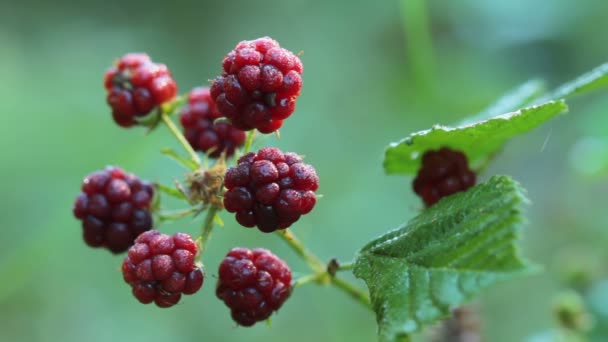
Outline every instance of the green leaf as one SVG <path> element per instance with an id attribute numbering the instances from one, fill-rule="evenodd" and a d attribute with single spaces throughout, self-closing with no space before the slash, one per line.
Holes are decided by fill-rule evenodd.
<path id="1" fill-rule="evenodd" d="M 483 290 L 497 282 L 531 272 L 534 268 L 521 259 L 515 245 L 523 218 L 521 212 L 522 203 L 527 202 L 523 189 L 513 180 L 505 176 L 495 176 L 485 183 L 480 184 L 463 193 L 459 193 L 443 199 L 403 226 L 374 240 L 361 249 L 356 258 L 353 273 L 366 282 L 379 327 L 379 340 L 383 342 L 393 342 L 449 315 L 452 309 L 462 305 Z"/>
<path id="2" fill-rule="evenodd" d="M 579 95 L 593 91 L 608 88 L 608 63 L 606 63 L 581 76 L 574 80 L 564 84 L 549 94 L 543 97 L 539 102 L 542 102 L 551 100 L 566 99 Z"/>
<path id="3" fill-rule="evenodd" d="M 455 127 L 436 125 L 429 130 L 420 131 L 412 134 L 399 142 L 391 143 L 385 152 L 384 164 L 385 172 L 389 174 L 415 174 L 419 168 L 421 156 L 425 151 L 442 147 L 449 147 L 465 152 L 474 167 L 482 164 L 494 154 L 498 152 L 506 141 L 514 136 L 528 132 L 546 121 L 567 110 L 565 102 L 560 100 L 548 102 L 543 104 L 526 108 L 513 112 L 493 117 L 489 119 Z"/>
<path id="4" fill-rule="evenodd" d="M 488 119 L 498 115 L 510 112 L 515 111 L 528 105 L 544 93 L 546 89 L 544 81 L 537 79 L 533 79 L 517 87 L 506 94 L 480 113 L 463 121 L 461 124 L 465 124 Z"/>

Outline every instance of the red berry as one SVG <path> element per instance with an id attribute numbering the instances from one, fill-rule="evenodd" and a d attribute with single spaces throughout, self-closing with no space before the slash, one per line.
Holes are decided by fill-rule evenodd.
<path id="1" fill-rule="evenodd" d="M 249 153 L 240 158 L 237 165 L 228 169 L 224 179 L 224 185 L 228 189 L 224 195 L 224 205 L 227 211 L 236 213 L 237 222 L 246 227 L 257 226 L 262 232 L 269 232 L 289 227 L 303 215 L 309 213 L 313 208 L 316 202 L 315 192 L 319 185 L 319 179 L 314 168 L 310 165 L 302 163 L 302 158 L 292 153 L 282 153 L 279 149 L 267 147 L 262 149 L 256 153 Z"/>
<path id="2" fill-rule="evenodd" d="M 124 56 L 112 67 L 107 70 L 104 77 L 104 85 L 107 92 L 107 101 L 112 109 L 112 115 L 114 120 L 118 125 L 126 128 L 137 124 L 136 118 L 145 116 L 151 112 L 160 105 L 173 99 L 177 93 L 177 86 L 166 66 L 152 62 L 148 55 L 141 53 L 129 53 Z"/>
<path id="3" fill-rule="evenodd" d="M 230 308 L 233 321 L 242 326 L 251 326 L 260 321 L 268 319 L 272 313 L 280 308 L 291 293 L 291 284 L 292 274 L 287 264 L 269 251 L 264 249 L 233 248 L 219 266 L 219 278 L 215 294 Z"/>
<path id="4" fill-rule="evenodd" d="M 159 307 L 164 308 L 170 307 L 178 303 L 182 294 L 190 295 L 195 293 L 203 286 L 204 278 L 202 270 L 195 264 L 194 257 L 198 252 L 198 247 L 189 235 L 182 233 L 177 233 L 172 236 L 160 233 L 154 229 L 139 235 L 130 249 L 122 265 L 123 278 L 132 288 L 132 293 L 141 303 L 146 304 L 153 302 Z"/>
<path id="5" fill-rule="evenodd" d="M 222 74 L 214 80 L 211 89 L 211 95 L 216 102 L 218 108 L 222 115 L 228 118 L 236 128 L 243 130 L 257 129 L 263 133 L 272 133 L 281 127 L 284 119 L 288 118 L 295 110 L 295 102 L 300 93 L 302 86 L 302 63 L 298 56 L 287 50 L 280 47 L 276 41 L 268 37 L 264 37 L 250 41 L 242 41 L 230 52 L 224 57 Z"/>
<path id="6" fill-rule="evenodd" d="M 139 234 L 152 228 L 153 222 L 150 211 L 151 207 L 151 200 L 154 196 L 154 189 L 149 183 L 140 180 L 132 174 L 126 174 L 122 169 L 115 167 L 107 167 L 106 169 L 94 172 L 85 178 L 82 185 L 82 191 L 76 198 L 73 209 L 74 216 L 82 222 L 84 240 L 90 247 L 104 247 L 115 253 L 125 252 L 132 244 L 134 240 Z M 145 193 L 145 201 L 141 199 Z"/>
<path id="7" fill-rule="evenodd" d="M 222 116 L 218 110 L 210 94 L 209 88 L 199 87 L 194 89 L 189 93 L 188 104 L 181 113 L 180 120 L 184 130 L 185 137 L 194 149 L 207 153 L 213 158 L 218 158 L 224 151 L 228 157 L 233 155 L 237 147 L 242 146 L 245 141 L 246 137 L 245 133 L 226 122 L 222 122 L 214 123 L 214 121 Z"/>
<path id="8" fill-rule="evenodd" d="M 422 157 L 422 166 L 413 182 L 413 189 L 423 200 L 427 207 L 432 205 L 437 202 L 442 198 L 458 192 L 464 191 L 475 185 L 476 179 L 476 174 L 469 168 L 466 154 L 444 147 L 436 151 L 427 151 Z"/>

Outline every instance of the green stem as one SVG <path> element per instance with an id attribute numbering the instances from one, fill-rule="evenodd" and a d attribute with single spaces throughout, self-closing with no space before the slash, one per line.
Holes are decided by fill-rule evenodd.
<path id="1" fill-rule="evenodd" d="M 287 229 L 283 230 L 277 230 L 277 235 L 281 237 L 299 256 L 303 258 L 310 267 L 316 273 L 320 273 L 325 272 L 325 267 L 324 263 L 313 254 L 305 248 L 305 246 Z"/>
<path id="2" fill-rule="evenodd" d="M 352 270 L 354 267 L 354 263 L 350 262 L 351 263 L 343 263 L 339 264 L 338 268 L 336 269 L 339 271 L 343 271 Z"/>
<path id="3" fill-rule="evenodd" d="M 195 164 L 199 166 L 201 165 L 201 161 L 199 157 L 192 147 L 171 119 L 164 111 L 161 115 L 161 119 L 165 125 L 182 146 L 188 154 L 190 158 Z"/>
<path id="4" fill-rule="evenodd" d="M 255 134 L 255 130 L 250 130 L 249 132 L 248 130 L 247 136 L 243 149 L 243 154 L 244 154 L 248 153 L 251 149 L 253 142 Z"/>
<path id="5" fill-rule="evenodd" d="M 292 287 L 298 287 L 312 282 L 316 282 L 325 275 L 324 273 L 320 273 L 314 274 L 315 273 L 301 277 L 294 281 Z"/>
<path id="6" fill-rule="evenodd" d="M 427 6 L 426 0 L 401 0 L 402 17 L 406 40 L 407 54 L 414 84 L 421 90 L 431 91 L 434 71 L 434 57 Z"/>
<path id="7" fill-rule="evenodd" d="M 205 219 L 203 225 L 201 234 L 200 241 L 202 247 L 198 257 L 201 258 L 203 253 L 206 249 L 207 244 L 209 240 L 213 229 L 214 223 L 214 218 L 219 210 L 216 206 L 211 206 L 207 211 Z"/>
<path id="8" fill-rule="evenodd" d="M 294 286 L 300 286 L 310 282 L 326 283 L 326 281 L 345 292 L 360 303 L 368 308 L 371 308 L 370 300 L 367 294 L 348 282 L 335 276 L 332 277 L 327 271 L 326 265 L 317 257 L 305 248 L 305 247 L 289 230 L 285 229 L 284 231 L 277 231 L 277 235 L 281 237 L 296 253 L 306 261 L 309 266 L 315 273 L 309 276 L 307 276 L 296 281 Z M 345 264 L 350 268 L 349 264 Z"/>
<path id="9" fill-rule="evenodd" d="M 369 309 L 372 309 L 371 304 L 369 296 L 365 292 L 354 286 L 348 282 L 342 279 L 337 277 L 332 277 L 332 284 L 338 288 L 342 290 L 351 296 L 355 300 Z"/>

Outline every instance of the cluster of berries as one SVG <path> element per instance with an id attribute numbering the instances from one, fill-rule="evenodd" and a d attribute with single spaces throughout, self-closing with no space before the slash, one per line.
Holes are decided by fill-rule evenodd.
<path id="1" fill-rule="evenodd" d="M 201 249 L 189 234 L 179 233 L 170 236 L 151 229 L 153 225 L 151 204 L 155 195 L 154 185 L 116 167 L 108 167 L 86 176 L 81 187 L 82 191 L 76 198 L 73 209 L 74 216 L 82 221 L 84 240 L 90 247 L 104 247 L 115 253 L 129 251 L 122 265 L 123 280 L 132 287 L 133 296 L 143 304 L 155 303 L 158 307 L 167 308 L 179 303 L 182 295 L 194 294 L 202 287 L 204 280 L 203 266 L 194 262 Z M 219 266 L 219 276 L 216 294 L 231 310 L 233 319 L 242 326 L 249 326 L 266 319 L 275 311 L 279 309 L 291 293 L 291 272 L 287 264 L 269 251 L 262 249 L 233 248 Z"/>
<path id="2" fill-rule="evenodd" d="M 84 240 L 89 246 L 106 248 L 115 253 L 129 251 L 122 264 L 123 280 L 131 286 L 134 297 L 143 304 L 155 303 L 158 307 L 167 308 L 177 304 L 182 296 L 196 293 L 204 283 L 204 272 L 199 257 L 201 248 L 189 234 L 179 233 L 170 236 L 153 230 L 156 189 L 154 185 L 116 167 L 108 167 L 86 177 L 74 204 L 73 213 L 82 223 Z M 302 86 L 302 64 L 299 58 L 268 37 L 241 42 L 224 57 L 222 74 L 214 80 L 210 88 L 198 87 L 190 91 L 179 116 L 185 138 L 193 148 L 213 158 L 233 155 L 246 139 L 245 131 L 256 129 L 262 133 L 275 132 L 293 112 Z M 237 221 L 246 227 L 256 226 L 264 232 L 287 228 L 314 207 L 319 180 L 314 168 L 302 162 L 302 158 L 294 153 L 284 153 L 275 148 L 266 148 L 241 156 L 236 166 L 228 169 L 223 185 L 227 190 L 222 202 L 228 211 L 236 214 Z M 230 308 L 233 319 L 242 326 L 249 326 L 266 319 L 281 307 L 291 292 L 291 272 L 286 263 L 266 249 L 233 248 L 219 267 L 216 295 Z M 149 125 L 151 115 L 157 121 L 166 109 L 163 105 L 176 100 L 177 86 L 166 65 L 153 62 L 147 54 L 131 53 L 122 57 L 105 74 L 105 86 L 114 121 L 120 126 Z"/>
<path id="3" fill-rule="evenodd" d="M 262 133 L 271 133 L 279 129 L 283 123 L 295 110 L 296 101 L 302 88 L 303 65 L 299 57 L 290 51 L 280 47 L 279 43 L 268 37 L 264 37 L 250 41 L 242 41 L 224 57 L 222 74 L 212 81 L 211 88 L 199 87 L 192 90 L 188 97 L 188 103 L 181 113 L 180 119 L 186 138 L 193 148 L 208 154 L 214 159 L 223 153 L 230 157 L 245 140 L 244 131 L 255 129 Z M 140 53 L 131 53 L 124 56 L 105 73 L 105 87 L 107 91 L 107 102 L 111 106 L 114 122 L 123 127 L 130 127 L 143 122 L 139 120 L 160 107 L 164 103 L 174 100 L 177 94 L 177 86 L 165 64 L 153 63 L 148 55 Z"/>
<path id="4" fill-rule="evenodd" d="M 122 264 L 123 280 L 131 286 L 134 297 L 143 304 L 153 303 L 162 308 L 174 306 L 183 296 L 196 293 L 204 284 L 204 271 L 199 260 L 201 248 L 189 234 L 179 233 L 169 236 L 152 229 L 156 187 L 116 167 L 107 167 L 86 177 L 74 204 L 73 213 L 82 223 L 84 241 L 91 247 L 104 247 L 114 253 L 129 251 Z M 245 131 L 256 129 L 262 133 L 275 132 L 295 110 L 295 103 L 301 91 L 303 66 L 298 56 L 283 48 L 274 40 L 265 37 L 250 41 L 242 41 L 223 59 L 221 76 L 215 78 L 210 88 L 199 87 L 192 90 L 180 115 L 185 138 L 191 146 L 213 158 L 232 155 L 246 140 Z M 289 227 L 314 208 L 319 181 L 315 169 L 295 153 L 284 153 L 276 148 L 270 147 L 242 155 L 223 177 L 223 207 L 244 227 L 256 227 L 264 233 Z M 286 263 L 266 249 L 233 248 L 219 265 L 216 295 L 230 308 L 232 317 L 239 325 L 249 326 L 266 319 L 281 307 L 291 293 L 292 274 Z M 165 65 L 152 62 L 146 54 L 127 54 L 105 73 L 105 86 L 114 121 L 123 128 L 143 123 L 154 110 L 158 116 L 164 115 L 162 105 L 175 100 L 177 93 L 176 83 Z M 424 154 L 421 168 L 412 186 L 428 206 L 447 196 L 475 185 L 475 174 L 469 169 L 466 157 L 463 153 L 444 148 Z"/>

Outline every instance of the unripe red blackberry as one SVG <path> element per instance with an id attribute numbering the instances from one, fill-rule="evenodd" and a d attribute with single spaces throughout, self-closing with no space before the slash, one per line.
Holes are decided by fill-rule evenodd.
<path id="1" fill-rule="evenodd" d="M 158 307 L 165 308 L 170 307 L 178 303 L 182 294 L 188 295 L 196 293 L 202 286 L 204 279 L 203 271 L 195 264 L 195 257 L 198 252 L 198 247 L 191 237 L 184 233 L 176 233 L 172 236 L 160 233 L 154 229 L 138 236 L 123 262 L 122 267 L 123 278 L 132 288 L 132 292 L 136 299 L 145 305 L 154 302 Z"/>
<path id="2" fill-rule="evenodd" d="M 219 278 L 215 294 L 230 308 L 233 320 L 241 326 L 251 326 L 260 321 L 268 319 L 273 312 L 278 310 L 289 296 L 291 292 L 291 284 L 292 274 L 287 264 L 269 251 L 264 249 L 233 248 L 227 255 L 220 265 L 219 270 Z"/>
<path id="3" fill-rule="evenodd" d="M 288 118 L 294 111 L 296 100 L 301 93 L 303 65 L 298 56 L 287 50 L 280 47 L 276 41 L 268 37 L 264 37 L 250 41 L 242 41 L 230 52 L 223 58 L 223 73 L 214 80 L 211 89 L 211 94 L 217 104 L 219 111 L 232 122 L 235 127 L 242 130 L 258 129 L 261 133 L 272 133 L 281 127 L 284 119 Z"/>
<path id="4" fill-rule="evenodd" d="M 300 216 L 309 213 L 313 208 L 316 202 L 315 192 L 319 185 L 319 179 L 314 168 L 310 165 L 302 163 L 302 158 L 294 153 L 282 153 L 279 149 L 267 147 L 262 149 L 256 153 L 249 153 L 239 158 L 237 166 L 229 168 L 224 178 L 224 186 L 228 189 L 224 195 L 224 206 L 227 211 L 236 214 L 236 220 L 245 227 L 256 227 L 263 232 L 270 232 L 288 227 L 298 220 Z"/>
<path id="5" fill-rule="evenodd" d="M 152 62 L 149 56 L 143 53 L 129 53 L 120 58 L 117 63 L 106 71 L 104 79 L 104 85 L 107 92 L 107 102 L 111 106 L 113 119 L 119 125 L 123 127 L 130 127 L 137 124 L 137 119 L 144 117 L 160 105 L 173 99 L 177 93 L 177 86 L 168 69 L 165 65 Z"/>
<path id="6" fill-rule="evenodd" d="M 203 87 L 196 87 L 190 93 L 188 99 L 188 104 L 181 113 L 180 120 L 185 132 L 185 137 L 194 149 L 204 152 L 209 152 L 209 156 L 213 158 L 219 157 L 222 152 L 226 152 L 226 156 L 230 156 L 234 154 L 236 147 L 242 146 L 246 139 L 246 134 L 242 131 L 236 128 L 227 122 L 222 122 L 214 123 L 214 121 L 222 116 L 217 109 L 216 105 L 210 94 L 209 88 Z"/>
<path id="7" fill-rule="evenodd" d="M 135 175 L 125 173 L 121 168 L 109 166 L 102 170 L 94 172 L 87 176 L 82 183 L 81 192 L 76 199 L 73 208 L 73 213 L 82 223 L 84 241 L 91 247 L 105 247 L 114 253 L 118 253 L 126 251 L 138 235 L 152 228 L 153 220 L 150 211 L 155 192 L 154 187 L 149 182 L 138 179 Z"/>
<path id="8" fill-rule="evenodd" d="M 426 151 L 422 157 L 422 166 L 413 182 L 413 189 L 423 200 L 427 206 L 431 206 L 442 198 L 461 191 L 464 191 L 475 185 L 476 179 L 476 174 L 469 168 L 466 154 L 444 147 L 436 151 Z"/>

